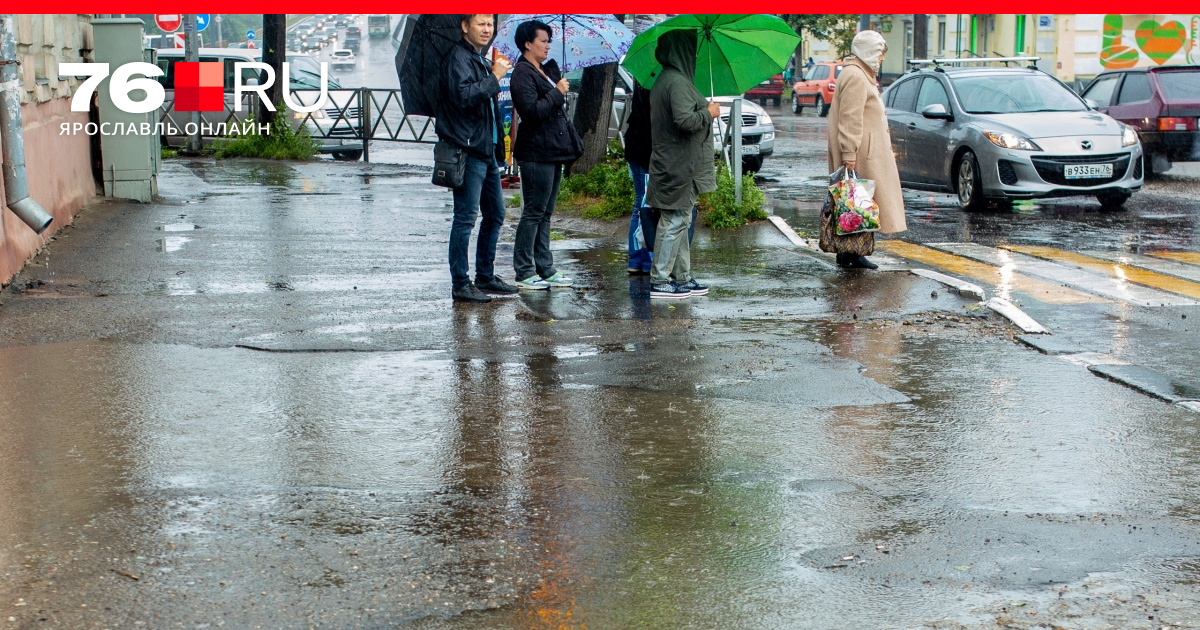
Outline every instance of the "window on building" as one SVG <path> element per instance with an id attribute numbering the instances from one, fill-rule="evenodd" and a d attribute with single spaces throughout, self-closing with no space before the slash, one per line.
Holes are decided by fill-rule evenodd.
<path id="1" fill-rule="evenodd" d="M 937 56 L 945 55 L 947 42 L 947 25 L 945 15 L 939 17 L 938 21 L 937 42 Z"/>

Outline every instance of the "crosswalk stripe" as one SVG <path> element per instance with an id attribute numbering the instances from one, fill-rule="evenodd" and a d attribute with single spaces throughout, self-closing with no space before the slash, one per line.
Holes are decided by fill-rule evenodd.
<path id="1" fill-rule="evenodd" d="M 1194 298 L 1200 298 L 1200 283 L 1194 282 L 1131 266 L 1117 264 L 1076 253 L 1046 247 L 1032 246 L 1005 245 L 1005 249 L 1048 260 L 1062 262 L 1152 288 Z"/>
<path id="2" fill-rule="evenodd" d="M 1071 304 L 1105 302 L 1102 298 L 1016 273 L 1008 274 L 992 265 L 983 263 L 964 257 L 899 240 L 879 240 L 875 246 L 897 256 L 939 268 L 945 271 L 986 283 L 993 294 L 1003 295 L 1009 291 L 1016 291 L 1045 303 L 1058 304 Z"/>
<path id="3" fill-rule="evenodd" d="M 1155 253 L 1150 255 L 1158 258 L 1162 258 L 1174 260 L 1195 265 L 1200 265 L 1200 253 L 1190 252 L 1165 252 L 1161 253 Z"/>
<path id="4" fill-rule="evenodd" d="M 1010 249 L 1000 249 L 973 243 L 930 243 L 930 247 L 1014 272 L 1018 272 L 1115 300 L 1149 307 L 1195 305 L 1196 301 L 1188 297 L 1147 287 L 1074 265 L 1036 257 Z"/>
<path id="5" fill-rule="evenodd" d="M 1167 275 L 1174 276 L 1195 282 L 1200 282 L 1200 264 L 1189 264 L 1165 257 L 1155 257 L 1115 251 L 1105 251 L 1083 250 L 1081 254 L 1112 262 L 1139 267 Z"/>

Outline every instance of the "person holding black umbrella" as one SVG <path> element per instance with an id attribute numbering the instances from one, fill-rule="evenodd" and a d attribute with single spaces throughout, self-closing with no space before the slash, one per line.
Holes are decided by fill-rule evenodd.
<path id="1" fill-rule="evenodd" d="M 515 294 L 519 289 L 494 274 L 495 250 L 505 213 L 500 180 L 501 166 L 504 160 L 503 132 L 497 97 L 500 92 L 499 82 L 512 66 L 503 57 L 492 63 L 482 54 L 491 41 L 494 30 L 494 16 L 490 14 L 462 15 L 461 23 L 462 37 L 442 62 L 442 83 L 435 128 L 440 140 L 452 144 L 466 153 L 466 166 L 462 185 L 453 188 L 453 212 L 449 248 L 449 262 L 453 285 L 452 296 L 455 301 L 488 302 L 492 299 L 488 294 Z M 470 282 L 467 249 L 476 218 L 483 211 L 477 243 L 475 283 Z"/>

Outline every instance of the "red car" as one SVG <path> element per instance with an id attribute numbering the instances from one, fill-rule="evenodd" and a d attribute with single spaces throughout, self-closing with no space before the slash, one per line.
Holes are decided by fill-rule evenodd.
<path id="1" fill-rule="evenodd" d="M 837 79 L 843 67 L 842 63 L 830 61 L 818 63 L 806 70 L 802 79 L 793 85 L 792 111 L 796 114 L 802 113 L 804 107 L 809 106 L 815 107 L 819 116 L 823 117 L 827 116 L 834 94 Z"/>
<path id="2" fill-rule="evenodd" d="M 761 83 L 757 86 L 748 90 L 745 94 L 745 98 L 752 100 L 757 100 L 765 107 L 767 100 L 771 100 L 776 108 L 780 105 L 783 91 L 784 83 L 782 74 L 777 74 Z"/>
<path id="3" fill-rule="evenodd" d="M 1136 129 L 1140 138 L 1147 164 L 1148 175 L 1164 173 L 1171 168 L 1172 162 L 1200 161 L 1200 65 L 1125 69 L 1100 73 L 1081 94 L 1100 111 Z"/>

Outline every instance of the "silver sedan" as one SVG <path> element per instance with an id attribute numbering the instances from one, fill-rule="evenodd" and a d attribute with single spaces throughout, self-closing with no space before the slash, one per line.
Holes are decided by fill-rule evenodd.
<path id="1" fill-rule="evenodd" d="M 1096 197 L 1105 209 L 1119 209 L 1143 183 L 1143 156 L 1136 130 L 1095 110 L 1057 79 L 1032 68 L 937 68 L 912 71 L 891 85 L 884 94 L 890 132 L 902 183 L 907 188 L 955 193 L 963 209 L 978 209 L 992 202 L 1037 198 L 1086 195 Z"/>

